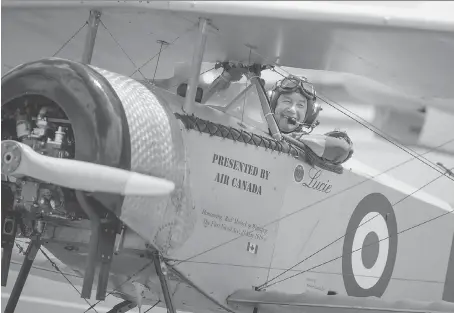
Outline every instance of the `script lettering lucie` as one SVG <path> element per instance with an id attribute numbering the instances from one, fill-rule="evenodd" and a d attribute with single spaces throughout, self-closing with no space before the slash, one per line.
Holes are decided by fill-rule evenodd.
<path id="1" fill-rule="evenodd" d="M 319 179 L 323 171 L 312 168 L 309 172 L 309 175 L 310 181 L 306 183 L 305 181 L 302 185 L 302 186 L 322 192 L 326 193 L 330 193 L 331 191 L 332 185 L 330 184 L 328 179 L 326 182 L 324 182 L 320 180 Z"/>

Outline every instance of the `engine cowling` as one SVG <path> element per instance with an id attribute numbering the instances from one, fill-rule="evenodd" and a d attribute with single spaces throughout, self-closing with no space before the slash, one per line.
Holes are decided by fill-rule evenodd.
<path id="1" fill-rule="evenodd" d="M 98 213 L 102 215 L 102 210 L 107 210 L 114 213 L 131 229 L 166 254 L 182 245 L 193 227 L 194 220 L 193 207 L 188 186 L 184 144 L 180 125 L 166 99 L 140 83 L 130 78 L 95 67 L 68 60 L 52 58 L 28 63 L 17 67 L 2 78 L 2 128 L 8 128 L 2 139 L 10 139 L 19 140 L 31 146 L 38 152 L 55 157 L 66 157 L 123 169 L 167 179 L 175 183 L 175 189 L 168 197 L 137 197 L 116 195 L 98 192 L 87 195 L 97 203 Z M 58 128 L 59 116 L 52 118 L 51 114 L 60 110 L 70 125 L 66 131 L 67 135 L 73 134 L 73 142 L 68 138 L 64 149 L 60 146 L 58 153 L 49 147 L 63 127 Z M 36 127 L 29 131 L 17 120 L 4 125 L 3 120 L 11 119 L 12 111 L 22 109 L 22 116 L 34 111 L 39 111 L 34 123 L 29 115 L 27 119 Z M 49 114 L 41 118 L 54 126 L 54 130 L 39 126 L 40 114 Z M 50 130 L 50 137 L 46 139 L 46 135 Z"/>

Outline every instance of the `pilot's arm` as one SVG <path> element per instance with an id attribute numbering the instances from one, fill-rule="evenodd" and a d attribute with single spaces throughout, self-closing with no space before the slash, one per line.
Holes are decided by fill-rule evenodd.
<path id="1" fill-rule="evenodd" d="M 347 133 L 340 131 L 332 131 L 325 134 L 316 134 L 294 133 L 291 135 L 293 137 L 302 143 L 320 158 L 334 164 L 341 164 L 347 161 L 353 155 L 353 144 Z"/>

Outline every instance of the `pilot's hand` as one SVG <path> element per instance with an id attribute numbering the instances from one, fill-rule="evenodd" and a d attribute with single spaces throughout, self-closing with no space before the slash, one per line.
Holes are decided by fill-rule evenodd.
<path id="1" fill-rule="evenodd" d="M 349 136 L 348 136 L 346 132 L 338 131 L 332 131 L 325 134 L 327 136 L 327 140 L 326 144 L 331 148 L 326 150 L 325 149 L 324 157 L 328 159 L 333 163 L 340 164 L 345 162 L 350 159 L 353 153 L 353 143 Z"/>

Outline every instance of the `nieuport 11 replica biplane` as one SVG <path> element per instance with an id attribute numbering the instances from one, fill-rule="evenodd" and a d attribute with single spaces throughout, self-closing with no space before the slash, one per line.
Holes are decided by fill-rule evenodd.
<path id="1" fill-rule="evenodd" d="M 454 96 L 454 24 L 448 3 L 422 7 L 386 9 L 335 3 L 152 1 L 2 1 L 2 286 L 6 286 L 13 248 L 18 237 L 29 238 L 26 254 L 4 312 L 14 312 L 36 254 L 44 248 L 68 268 L 82 276 L 80 297 L 90 300 L 95 287 L 98 302 L 113 294 L 120 302 L 109 312 L 125 312 L 135 307 L 156 304 L 173 313 L 177 310 L 196 312 L 454 312 L 454 213 L 451 205 L 421 190 L 417 190 L 356 160 L 352 145 L 356 138 L 336 129 L 327 134 L 317 134 L 317 116 L 324 101 L 323 90 L 347 87 L 357 99 L 386 109 L 404 125 L 415 121 L 404 119 L 433 106 L 452 115 Z M 301 128 L 297 135 L 283 130 L 272 104 L 276 89 L 270 85 L 302 91 L 308 99 L 304 123 L 286 115 L 288 123 Z M 424 157 L 398 145 L 450 184 L 454 178 Z M 214 64 L 212 81 L 205 80 L 204 64 Z M 284 72 L 282 67 L 307 70 L 304 76 Z M 264 78 L 267 71 L 281 76 L 271 81 Z"/>

